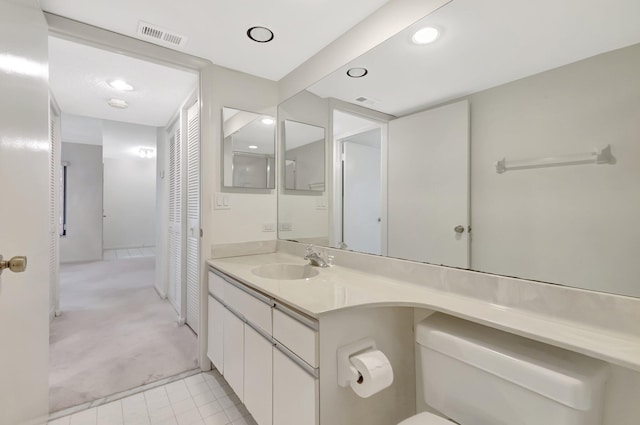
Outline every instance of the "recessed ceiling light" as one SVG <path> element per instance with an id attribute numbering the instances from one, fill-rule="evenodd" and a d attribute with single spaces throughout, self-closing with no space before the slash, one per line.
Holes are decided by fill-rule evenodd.
<path id="1" fill-rule="evenodd" d="M 368 70 L 366 68 L 358 67 L 354 67 L 356 68 L 351 68 L 347 71 L 347 75 L 350 77 L 355 78 L 359 78 L 363 77 L 368 74 Z"/>
<path id="2" fill-rule="evenodd" d="M 272 125 L 274 124 L 274 120 L 271 118 L 264 118 L 260 121 L 265 125 Z"/>
<path id="3" fill-rule="evenodd" d="M 125 109 L 129 106 L 127 102 L 121 99 L 111 99 L 108 101 L 108 105 L 115 108 L 121 109 Z"/>
<path id="4" fill-rule="evenodd" d="M 263 43 L 271 42 L 274 38 L 274 34 L 269 28 L 258 26 L 247 29 L 247 36 L 252 40 L 256 42 Z"/>
<path id="5" fill-rule="evenodd" d="M 115 80 L 112 80 L 108 82 L 109 86 L 117 90 L 124 91 L 129 91 L 133 90 L 133 86 L 126 82 L 126 81 L 119 79 Z"/>
<path id="6" fill-rule="evenodd" d="M 431 43 L 435 41 L 439 38 L 440 32 L 439 30 L 433 27 L 425 27 L 416 31 L 412 37 L 412 41 L 416 44 L 422 45 Z"/>
<path id="7" fill-rule="evenodd" d="M 258 146 L 254 145 L 249 145 L 248 148 L 251 149 L 258 149 Z"/>

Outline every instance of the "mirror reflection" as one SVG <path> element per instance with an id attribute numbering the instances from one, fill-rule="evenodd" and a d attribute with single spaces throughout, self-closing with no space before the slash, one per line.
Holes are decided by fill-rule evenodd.
<path id="1" fill-rule="evenodd" d="M 225 107 L 223 111 L 223 181 L 225 187 L 263 189 L 273 189 L 275 185 L 275 119 L 271 116 Z"/>
<path id="2" fill-rule="evenodd" d="M 324 158 L 325 152 L 325 129 L 314 125 L 288 120 L 284 121 L 284 156 L 285 160 L 284 179 L 286 190 L 299 190 L 324 192 L 325 188 L 325 177 L 324 172 L 325 162 Z"/>
<path id="3" fill-rule="evenodd" d="M 298 96 L 316 104 L 325 103 L 332 118 L 330 128 L 332 156 L 328 197 L 332 206 L 325 229 L 327 245 L 360 251 L 632 296 L 640 296 L 639 273 L 640 229 L 632 225 L 640 214 L 640 166 L 640 28 L 629 16 L 640 16 L 640 2 L 629 0 L 614 0 L 604 8 L 597 2 L 550 2 L 455 0 L 306 90 Z M 369 170 L 355 172 L 371 189 L 348 190 L 349 147 L 348 132 L 340 133 L 353 116 L 371 123 L 357 134 L 381 130 L 380 173 L 377 159 L 366 160 Z M 424 26 L 438 29 L 439 37 L 430 44 L 415 44 L 411 37 Z M 287 222 L 303 222 L 312 211 L 288 208 Z M 368 68 L 364 78 L 350 78 L 346 72 L 353 67 Z M 358 198 L 369 192 L 368 201 Z"/>

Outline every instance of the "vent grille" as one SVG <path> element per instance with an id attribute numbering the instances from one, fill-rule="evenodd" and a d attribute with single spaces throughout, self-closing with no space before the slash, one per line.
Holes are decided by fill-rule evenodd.
<path id="1" fill-rule="evenodd" d="M 372 106 L 378 104 L 380 101 L 376 99 L 364 97 L 362 96 L 354 99 L 356 102 L 370 106 Z"/>
<path id="2" fill-rule="evenodd" d="M 187 41 L 187 37 L 177 34 L 155 25 L 140 21 L 138 25 L 137 34 L 141 37 L 156 44 L 172 47 L 184 47 Z"/>

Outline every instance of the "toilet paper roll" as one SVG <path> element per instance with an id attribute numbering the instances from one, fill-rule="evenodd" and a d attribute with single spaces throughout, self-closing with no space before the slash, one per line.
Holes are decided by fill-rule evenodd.
<path id="1" fill-rule="evenodd" d="M 366 398 L 390 386 L 393 382 L 393 369 L 388 359 L 385 354 L 378 350 L 373 350 L 351 357 L 350 360 L 353 366 L 361 376 L 361 379 L 351 382 L 351 387 L 356 394 L 362 398 Z"/>

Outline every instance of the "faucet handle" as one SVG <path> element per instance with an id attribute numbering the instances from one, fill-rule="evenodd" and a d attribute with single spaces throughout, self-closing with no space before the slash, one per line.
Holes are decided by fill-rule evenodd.
<path id="1" fill-rule="evenodd" d="M 312 253 L 315 252 L 314 248 L 312 244 L 310 244 L 306 247 L 305 254 L 307 254 L 307 255 Z"/>

